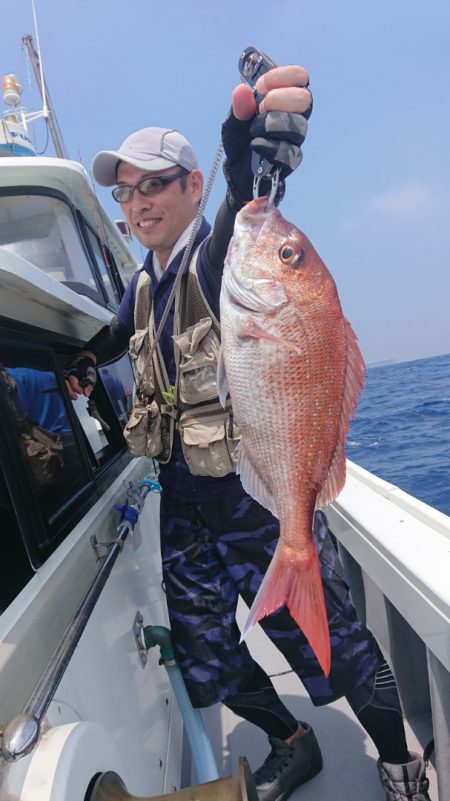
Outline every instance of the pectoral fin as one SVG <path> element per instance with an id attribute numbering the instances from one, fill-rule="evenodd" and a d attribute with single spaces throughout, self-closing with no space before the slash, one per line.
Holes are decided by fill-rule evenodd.
<path id="1" fill-rule="evenodd" d="M 277 347 L 284 347 L 297 352 L 300 356 L 304 356 L 304 350 L 294 341 L 279 337 L 276 333 L 272 333 L 262 326 L 253 315 L 250 313 L 238 319 L 236 326 L 236 333 L 238 337 L 243 338 L 249 337 L 259 340 L 263 340 L 274 343 Z"/>

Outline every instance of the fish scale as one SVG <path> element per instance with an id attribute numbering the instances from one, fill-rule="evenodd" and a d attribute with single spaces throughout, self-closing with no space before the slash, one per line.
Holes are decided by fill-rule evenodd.
<path id="1" fill-rule="evenodd" d="M 330 671 L 330 648 L 327 619 L 318 559 L 312 535 L 314 509 L 335 499 L 345 481 L 345 442 L 349 421 L 363 386 L 364 363 L 351 327 L 344 317 L 334 281 L 310 242 L 300 230 L 284 219 L 280 212 L 263 197 L 250 202 L 238 214 L 224 269 L 220 306 L 221 312 L 222 347 L 219 360 L 218 385 L 222 403 L 230 393 L 235 418 L 243 433 L 237 470 L 246 491 L 280 519 L 280 538 L 270 566 L 253 603 L 243 633 L 243 638 L 257 621 L 285 605 L 308 639 L 325 674 Z"/>

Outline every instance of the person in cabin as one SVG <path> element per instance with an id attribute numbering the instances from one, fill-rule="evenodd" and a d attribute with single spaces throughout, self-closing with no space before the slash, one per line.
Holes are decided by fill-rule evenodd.
<path id="1" fill-rule="evenodd" d="M 235 617 L 238 595 L 250 606 L 271 560 L 279 534 L 278 520 L 244 492 L 235 468 L 238 437 L 230 407 L 224 410 L 216 398 L 215 363 L 220 337 L 219 298 L 223 266 L 237 211 L 253 196 L 252 152 L 259 154 L 280 169 L 281 182 L 274 202 L 280 202 L 286 177 L 298 166 L 312 104 L 306 69 L 293 65 L 273 69 L 258 80 L 256 89 L 263 98 L 258 109 L 251 88 L 241 83 L 233 92 L 232 107 L 222 127 L 227 191 L 212 228 L 202 218 L 172 304 L 166 308 L 192 230 L 202 196 L 203 178 L 192 146 L 176 129 L 148 127 L 131 134 L 118 149 L 98 152 L 92 164 L 93 177 L 101 186 L 114 186 L 112 192 L 134 236 L 150 252 L 127 288 L 112 324 L 100 330 L 71 361 L 66 374 L 71 397 L 89 396 L 96 382 L 96 367 L 112 361 L 128 350 L 138 371 L 138 398 L 125 433 L 132 454 L 149 454 L 159 461 L 161 545 L 164 579 L 174 650 L 194 707 L 205 707 L 220 701 L 238 715 L 267 732 L 271 751 L 254 775 L 260 801 L 281 801 L 322 769 L 322 754 L 310 724 L 296 719 L 280 699 L 269 677 L 242 643 Z M 424 759 L 408 750 L 395 680 L 373 636 L 357 618 L 324 512 L 315 512 L 314 535 L 320 559 L 332 648 L 331 673 L 325 677 L 306 639 L 284 607 L 261 622 L 262 627 L 302 681 L 315 705 L 328 704 L 343 695 L 378 748 L 380 777 L 388 800 L 429 801 Z"/>
<path id="2" fill-rule="evenodd" d="M 5 370 L 10 379 L 9 384 L 11 388 L 11 378 L 20 409 L 29 422 L 40 427 L 45 430 L 61 435 L 72 435 L 72 427 L 53 371 L 32 368 L 27 366 L 12 367 L 8 366 Z"/>

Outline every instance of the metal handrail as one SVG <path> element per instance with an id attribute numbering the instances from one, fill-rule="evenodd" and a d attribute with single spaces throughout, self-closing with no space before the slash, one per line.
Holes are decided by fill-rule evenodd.
<path id="1" fill-rule="evenodd" d="M 61 640 L 36 686 L 22 713 L 4 727 L 2 733 L 1 754 L 7 762 L 14 762 L 21 759 L 33 750 L 40 739 L 42 722 L 45 715 L 60 683 L 119 554 L 130 531 L 134 527 L 136 520 L 123 519 L 117 528 L 116 537 L 108 544 L 108 548 L 84 596 L 72 618 Z M 129 485 L 128 494 L 134 500 L 126 506 L 137 519 L 143 507 L 146 497 L 151 490 L 153 482 L 143 483 L 139 488 Z"/>

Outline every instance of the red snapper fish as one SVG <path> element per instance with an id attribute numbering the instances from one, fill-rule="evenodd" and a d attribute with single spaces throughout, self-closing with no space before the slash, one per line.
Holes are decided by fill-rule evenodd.
<path id="1" fill-rule="evenodd" d="M 318 557 L 312 534 L 314 510 L 334 500 L 344 486 L 346 465 L 344 446 L 349 423 L 363 385 L 365 367 L 353 329 L 344 317 L 333 278 L 306 236 L 292 224 L 265 198 L 257 198 L 246 205 L 237 216 L 225 264 L 220 303 L 222 342 L 218 371 L 219 394 L 223 404 L 229 391 L 234 415 L 242 433 L 237 469 L 245 490 L 280 520 L 280 537 L 269 568 L 255 598 L 242 635 L 243 639 L 256 622 L 285 605 L 307 638 L 325 674 L 330 672 L 330 640 Z"/>

